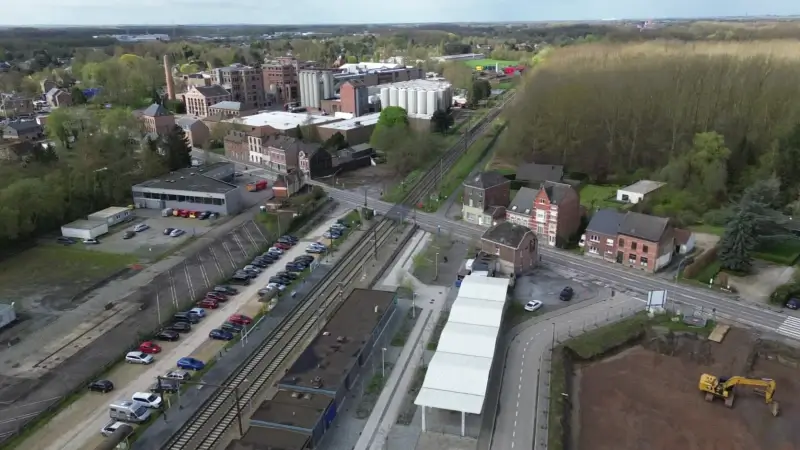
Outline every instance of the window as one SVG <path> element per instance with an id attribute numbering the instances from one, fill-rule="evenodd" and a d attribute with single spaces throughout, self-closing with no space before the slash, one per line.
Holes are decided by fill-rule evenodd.
<path id="1" fill-rule="evenodd" d="M 537 228 L 537 233 L 539 234 L 543 234 L 544 232 L 544 227 L 542 225 L 538 225 Z"/>
<path id="2" fill-rule="evenodd" d="M 593 254 L 597 254 L 599 253 L 597 247 L 593 246 L 592 245 L 589 249 L 589 252 Z"/>
<path id="3" fill-rule="evenodd" d="M 648 264 L 648 259 L 644 256 L 640 258 L 640 263 L 641 265 L 646 267 Z"/>
<path id="4" fill-rule="evenodd" d="M 637 259 L 637 255 L 636 255 L 632 253 L 630 254 L 629 255 L 629 261 L 631 264 L 635 263 Z"/>
<path id="5" fill-rule="evenodd" d="M 614 240 L 610 238 L 609 237 L 606 241 L 606 245 L 609 246 L 613 246 L 614 242 Z"/>
<path id="6" fill-rule="evenodd" d="M 590 241 L 595 242 L 599 242 L 599 237 L 596 235 L 591 235 L 590 237 Z"/>
<path id="7" fill-rule="evenodd" d="M 495 249 L 495 255 L 500 255 L 500 250 L 499 246 L 496 246 Z"/>
<path id="8" fill-rule="evenodd" d="M 546 203 L 546 200 L 544 199 L 540 199 L 539 203 L 543 205 L 547 204 Z"/>
<path id="9" fill-rule="evenodd" d="M 618 242 L 618 246 L 621 248 L 624 248 L 624 239 L 622 239 L 620 238 Z"/>
<path id="10" fill-rule="evenodd" d="M 643 245 L 642 248 L 642 250 L 644 253 L 648 253 L 649 249 L 650 248 L 646 245 Z"/>
<path id="11" fill-rule="evenodd" d="M 637 248 L 637 242 L 632 242 L 631 245 L 631 250 L 636 250 Z"/>
<path id="12" fill-rule="evenodd" d="M 536 213 L 536 221 L 539 222 L 545 222 L 546 220 L 546 213 L 545 211 L 537 210 Z"/>

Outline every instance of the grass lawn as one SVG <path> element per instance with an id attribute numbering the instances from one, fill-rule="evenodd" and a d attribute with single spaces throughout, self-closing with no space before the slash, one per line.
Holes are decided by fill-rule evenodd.
<path id="1" fill-rule="evenodd" d="M 99 280 L 109 276 L 129 265 L 137 262 L 137 258 L 133 255 L 109 253 L 84 249 L 81 244 L 75 244 L 71 246 L 51 245 L 47 244 L 37 246 L 0 262 L 0 286 L 5 289 L 13 289 L 21 286 L 32 287 L 45 282 L 49 284 L 57 284 Z"/>
<path id="2" fill-rule="evenodd" d="M 771 242 L 763 244 L 755 253 L 754 257 L 761 260 L 789 266 L 794 265 L 800 256 L 800 240 L 794 239 Z"/>
<path id="3" fill-rule="evenodd" d="M 692 279 L 704 284 L 708 284 L 711 279 L 715 278 L 721 269 L 721 263 L 717 260 L 715 260 L 698 273 L 698 274 Z"/>
<path id="4" fill-rule="evenodd" d="M 501 69 L 508 66 L 516 66 L 520 64 L 519 61 L 498 60 L 492 59 L 481 59 L 477 60 L 472 60 L 464 61 L 465 64 L 474 69 L 479 66 L 484 66 L 482 67 L 490 66 L 494 66 L 499 64 Z"/>
<path id="5" fill-rule="evenodd" d="M 514 87 L 514 83 L 512 82 L 501 82 L 503 83 L 499 83 L 495 86 L 493 86 L 497 89 L 501 89 L 508 90 L 513 88 Z"/>
<path id="6" fill-rule="evenodd" d="M 425 171 L 424 169 L 417 169 L 410 173 L 399 183 L 394 186 L 386 192 L 384 194 L 381 199 L 384 201 L 391 203 L 397 203 L 401 202 L 408 192 L 412 189 L 415 184 L 421 177 Z"/>
<path id="7" fill-rule="evenodd" d="M 711 234 L 713 235 L 722 236 L 724 232 L 724 227 L 718 226 L 708 225 L 703 224 L 699 225 L 690 226 L 689 229 L 694 232 L 701 233 Z"/>
<path id="8" fill-rule="evenodd" d="M 595 185 L 589 184 L 581 187 L 580 192 L 580 200 L 581 204 L 588 209 L 595 208 L 599 209 L 604 208 L 610 208 L 619 209 L 621 204 L 614 201 L 617 189 L 620 187 L 618 186 Z"/>
<path id="9" fill-rule="evenodd" d="M 221 148 L 214 148 L 210 150 L 213 154 L 214 153 L 225 156 L 225 149 L 220 147 Z"/>

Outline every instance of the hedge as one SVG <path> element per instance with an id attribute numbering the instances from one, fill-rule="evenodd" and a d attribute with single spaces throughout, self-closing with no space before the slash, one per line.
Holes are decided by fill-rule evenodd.
<path id="1" fill-rule="evenodd" d="M 717 259 L 718 250 L 716 246 L 711 248 L 706 250 L 696 257 L 692 263 L 685 266 L 683 272 L 683 278 L 688 278 L 693 279 L 703 271 L 707 267 Z"/>

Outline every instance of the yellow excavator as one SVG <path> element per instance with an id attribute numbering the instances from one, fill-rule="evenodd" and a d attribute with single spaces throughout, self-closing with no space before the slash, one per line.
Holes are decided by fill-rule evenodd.
<path id="1" fill-rule="evenodd" d="M 700 391 L 705 392 L 705 400 L 711 402 L 716 398 L 720 398 L 724 399 L 725 405 L 729 408 L 733 407 L 736 386 L 753 386 L 760 389 L 756 389 L 756 392 L 763 394 L 773 416 L 778 416 L 779 412 L 779 403 L 773 399 L 776 388 L 776 384 L 774 380 L 770 379 L 753 379 L 739 376 L 735 376 L 728 378 L 719 377 L 708 374 L 704 374 L 700 377 L 699 386 Z"/>

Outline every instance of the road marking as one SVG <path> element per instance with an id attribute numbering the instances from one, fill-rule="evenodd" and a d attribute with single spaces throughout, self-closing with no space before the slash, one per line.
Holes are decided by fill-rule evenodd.
<path id="1" fill-rule="evenodd" d="M 519 410 L 515 411 L 515 417 L 518 417 L 519 411 L 517 411 Z"/>
<path id="2" fill-rule="evenodd" d="M 524 367 L 524 358 L 522 362 L 521 360 L 521 367 Z"/>
<path id="3" fill-rule="evenodd" d="M 518 409 L 519 407 L 519 401 L 517 401 L 516 406 Z M 516 426 L 516 421 L 515 424 Z"/>
<path id="4" fill-rule="evenodd" d="M 787 317 L 781 325 L 777 328 L 777 332 L 784 335 L 791 337 L 795 339 L 800 339 L 800 319 L 793 317 Z"/>
<path id="5" fill-rule="evenodd" d="M 511 446 L 512 450 L 514 447 L 515 443 L 516 442 L 512 441 Z"/>
<path id="6" fill-rule="evenodd" d="M 519 391 L 518 394 L 518 400 L 521 396 L 521 394 Z"/>
<path id="7" fill-rule="evenodd" d="M 524 352 L 522 355 L 522 359 L 524 360 L 525 356 Z M 526 346 L 524 350 L 527 350 L 527 348 Z"/>

